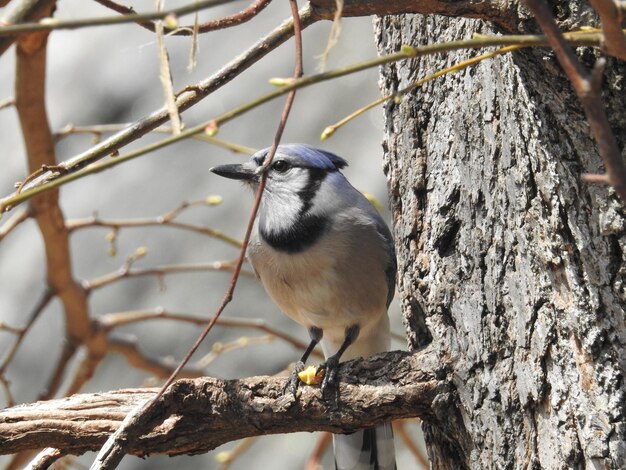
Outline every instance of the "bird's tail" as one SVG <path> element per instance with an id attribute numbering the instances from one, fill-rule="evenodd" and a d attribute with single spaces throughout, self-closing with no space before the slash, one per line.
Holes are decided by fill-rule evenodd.
<path id="1" fill-rule="evenodd" d="M 395 470 L 396 466 L 392 427 L 390 421 L 378 427 L 343 435 L 333 435 L 333 440 L 335 459 L 336 470 Z"/>

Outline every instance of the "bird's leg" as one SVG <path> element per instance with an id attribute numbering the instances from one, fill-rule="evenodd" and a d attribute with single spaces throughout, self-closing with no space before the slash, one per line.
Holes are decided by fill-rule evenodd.
<path id="1" fill-rule="evenodd" d="M 316 327 L 311 327 L 309 330 L 311 341 L 301 358 L 296 364 L 285 385 L 284 392 L 291 391 L 294 397 L 295 397 L 300 380 L 298 375 L 304 368 L 305 363 L 317 344 L 319 343 L 323 335 L 323 330 Z"/>
<path id="2" fill-rule="evenodd" d="M 319 365 L 316 374 L 323 370 L 325 373 L 321 386 L 322 394 L 326 398 L 330 392 L 334 392 L 336 398 L 338 395 L 338 391 L 339 391 L 337 379 L 340 358 L 349 346 L 354 343 L 358 336 L 360 331 L 359 325 L 353 325 L 347 328 L 346 328 L 344 341 L 337 352 L 331 356 L 323 363 Z"/>

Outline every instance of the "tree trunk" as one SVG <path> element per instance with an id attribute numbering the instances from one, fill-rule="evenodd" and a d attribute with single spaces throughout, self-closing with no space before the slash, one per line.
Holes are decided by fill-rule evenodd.
<path id="1" fill-rule="evenodd" d="M 449 367 L 448 375 L 457 392 L 440 398 L 434 411 L 438 419 L 423 424 L 430 458 L 435 468 L 622 468 L 626 460 L 626 413 L 624 373 L 626 367 L 625 282 L 626 225 L 623 207 L 609 188 L 585 185 L 581 173 L 603 173 L 602 164 L 578 101 L 551 52 L 536 48 L 498 57 L 427 84 L 386 108 L 385 169 L 389 177 L 404 315 L 412 349 L 434 340 Z M 406 15 L 376 19 L 377 44 L 381 53 L 397 51 L 402 44 L 416 45 L 471 37 L 474 32 L 493 34 L 496 28 L 478 20 Z M 388 65 L 382 69 L 381 86 L 385 95 L 429 74 L 477 54 L 468 50 Z M 604 98 L 620 148 L 624 149 L 626 115 L 625 66 L 609 59 L 605 73 Z M 556 10 L 561 27 L 568 30 L 590 22 L 581 19 L 589 14 L 578 4 L 562 2 Z M 596 59 L 592 50 L 578 51 L 588 66 Z M 526 19 L 519 28 L 534 27 Z"/>

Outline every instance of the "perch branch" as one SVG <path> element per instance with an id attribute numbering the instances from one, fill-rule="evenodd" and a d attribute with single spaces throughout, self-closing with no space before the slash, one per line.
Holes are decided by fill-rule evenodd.
<path id="1" fill-rule="evenodd" d="M 429 421 L 436 419 L 432 414 L 433 400 L 448 393 L 445 365 L 434 350 L 428 348 L 417 353 L 391 352 L 363 360 L 342 363 L 340 374 L 340 407 L 332 407 L 322 399 L 319 387 L 302 386 L 297 399 L 282 393 L 285 378 L 259 377 L 235 380 L 204 378 L 177 381 L 156 403 L 153 415 L 140 431 L 138 439 L 129 442 L 128 452 L 137 455 L 164 453 L 172 455 L 206 452 L 226 442 L 251 436 L 302 431 L 350 432 L 393 419 L 416 417 Z M 0 455 L 45 447 L 56 447 L 75 454 L 98 449 L 117 428 L 129 411 L 157 395 L 157 389 L 133 389 L 102 393 L 77 395 L 63 399 L 18 406 L 0 411 Z"/>

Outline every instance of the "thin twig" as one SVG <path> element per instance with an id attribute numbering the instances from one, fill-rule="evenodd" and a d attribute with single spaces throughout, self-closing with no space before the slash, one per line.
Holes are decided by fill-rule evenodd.
<path id="1" fill-rule="evenodd" d="M 169 16 L 181 16 L 226 3 L 232 2 L 234 0 L 203 0 L 201 1 L 196 1 L 184 6 L 160 11 L 156 11 L 140 14 L 119 15 L 107 17 L 86 18 L 71 20 L 60 20 L 52 18 L 47 18 L 39 22 L 14 24 L 8 24 L 5 26 L 0 26 L 0 37 L 7 36 L 12 36 L 31 32 L 56 30 L 63 29 L 74 29 L 86 27 L 102 26 L 129 23 L 136 23 L 151 20 L 156 20 L 163 19 Z"/>
<path id="2" fill-rule="evenodd" d="M 178 135 L 167 138 L 129 153 L 87 168 L 85 166 L 102 158 L 104 154 L 110 152 L 152 130 L 165 120 L 165 116 L 154 114 L 149 118 L 138 122 L 86 152 L 58 165 L 64 170 L 61 176 L 51 173 L 45 176 L 43 182 L 38 182 L 19 193 L 0 199 L 0 214 L 5 211 L 43 192 L 75 180 L 107 169 L 205 131 L 209 126 L 213 129 L 269 101 L 303 87 L 324 81 L 337 78 L 391 62 L 439 52 L 470 48 L 477 48 L 498 45 L 543 46 L 547 45 L 547 39 L 540 35 L 524 35 L 520 36 L 482 36 L 471 39 L 411 48 L 406 51 L 392 54 L 361 63 L 327 72 L 308 76 L 297 80 L 289 79 L 281 79 L 282 87 L 210 120 L 184 130 Z M 600 32 L 582 32 L 568 33 L 566 37 L 575 45 L 599 45 L 602 37 Z M 179 95 L 178 108 L 183 107 Z M 311 17 L 300 14 L 311 22 Z"/>
<path id="3" fill-rule="evenodd" d="M 83 281 L 83 288 L 89 292 L 107 286 L 111 284 L 125 279 L 138 277 L 155 276 L 161 278 L 167 275 L 196 272 L 219 272 L 223 271 L 232 272 L 235 267 L 235 262 L 231 261 L 215 261 L 208 263 L 198 263 L 167 265 L 144 269 L 132 269 L 125 267 L 119 270 L 88 281 Z M 254 272 L 242 270 L 241 274 L 247 277 L 254 277 Z"/>
<path id="4" fill-rule="evenodd" d="M 318 470 L 322 468 L 321 463 L 323 456 L 331 444 L 332 438 L 332 434 L 328 432 L 325 432 L 320 435 L 315 446 L 315 447 L 305 465 L 305 470 Z"/>
<path id="5" fill-rule="evenodd" d="M 601 18 L 602 28 L 604 35 L 604 40 L 603 49 L 606 53 L 626 61 L 626 36 L 622 30 L 621 26 L 623 19 L 623 15 L 622 11 L 618 6 L 616 2 L 611 0 L 590 0 L 591 4 Z"/>
<path id="6" fill-rule="evenodd" d="M 63 138 L 75 134 L 93 134 L 99 140 L 103 133 L 116 132 L 122 131 L 132 125 L 132 123 L 124 123 L 120 124 L 109 124 L 86 126 L 76 126 L 72 124 L 68 124 L 58 131 L 53 134 L 56 142 Z M 249 155 L 253 154 L 258 150 L 253 148 L 238 144 L 214 137 L 209 136 L 205 133 L 193 135 L 194 138 L 234 152 Z M 157 133 L 161 133 L 172 134 L 172 128 L 165 126 L 161 126 L 151 131 Z"/>
<path id="7" fill-rule="evenodd" d="M 21 328 L 16 331 L 17 336 L 15 339 L 13 344 L 5 356 L 0 366 L 0 375 L 4 375 L 7 368 L 11 362 L 26 335 L 30 330 L 32 326 L 42 312 L 50 302 L 55 295 L 52 289 L 48 288 L 42 295 L 32 311 L 26 324 Z"/>
<path id="8" fill-rule="evenodd" d="M 331 28 L 325 49 L 319 57 L 320 60 L 318 69 L 321 73 L 325 70 L 327 61 L 331 51 L 337 45 L 341 32 L 341 21 L 344 2 L 343 0 L 336 0 L 336 10 L 332 22 Z"/>
<path id="9" fill-rule="evenodd" d="M 155 31 L 160 70 L 159 76 L 165 99 L 165 105 L 168 111 L 169 117 L 172 127 L 173 134 L 176 135 L 181 132 L 181 121 L 176 102 L 172 80 L 172 77 L 169 62 L 169 56 L 164 41 L 164 30 L 163 21 L 160 20 L 155 23 Z M 158 11 L 162 11 L 162 6 L 163 0 L 156 0 L 156 6 Z"/>
<path id="10" fill-rule="evenodd" d="M 264 171 L 261 176 L 256 198 L 249 220 L 239 257 L 235 266 L 230 284 L 219 307 L 188 352 L 154 398 L 141 407 L 139 411 L 130 413 L 134 416 L 127 417 L 116 433 L 106 443 L 101 450 L 92 466 L 92 470 L 103 470 L 115 468 L 125 454 L 127 446 L 134 441 L 150 417 L 159 400 L 174 381 L 217 321 L 222 312 L 232 299 L 245 257 L 245 254 L 267 178 L 267 172 Z M 302 74 L 302 51 L 300 23 L 296 0 L 290 0 L 296 43 L 296 61 L 294 77 L 298 79 Z M 273 143 L 266 158 L 267 164 L 271 163 L 281 138 L 295 95 L 295 90 L 289 93 Z"/>
<path id="11" fill-rule="evenodd" d="M 0 384 L 4 390 L 6 398 L 6 405 L 7 407 L 11 407 L 15 405 L 15 403 L 13 395 L 10 389 L 10 383 L 6 378 L 4 375 L 0 374 Z"/>
<path id="12" fill-rule="evenodd" d="M 219 465 L 218 470 L 228 470 L 238 457 L 244 454 L 258 438 L 258 435 L 253 437 L 248 437 L 238 442 L 232 450 L 228 451 L 223 451 L 218 453 L 215 458 Z"/>
<path id="13" fill-rule="evenodd" d="M 12 97 L 10 97 L 2 101 L 0 101 L 0 110 L 3 109 L 10 107 L 15 105 L 15 99 Z"/>
<path id="14" fill-rule="evenodd" d="M 139 322 L 155 320 L 166 320 L 183 322 L 198 325 L 205 325 L 207 322 L 207 317 L 201 316 L 170 312 L 161 308 L 157 308 L 153 310 L 144 310 L 110 313 L 99 316 L 96 320 L 100 327 L 109 331 L 121 326 Z M 262 319 L 244 319 L 243 318 L 219 318 L 215 324 L 225 328 L 250 329 L 262 331 L 292 345 L 295 349 L 300 350 L 306 349 L 307 343 L 301 341 L 296 338 L 269 325 Z M 313 354 L 320 358 L 324 357 L 318 350 L 314 350 Z"/>
<path id="15" fill-rule="evenodd" d="M 223 354 L 251 346 L 261 344 L 269 344 L 276 339 L 271 335 L 261 335 L 263 336 L 247 337 L 241 337 L 226 343 L 217 342 L 212 345 L 211 351 L 195 362 L 193 366 L 200 369 L 204 369 L 206 368 Z"/>
<path id="16" fill-rule="evenodd" d="M 413 456 L 414 456 L 420 466 L 425 469 L 430 467 L 429 461 L 423 454 L 420 448 L 416 444 L 413 438 L 409 434 L 406 429 L 407 421 L 405 420 L 402 420 L 393 422 L 393 429 L 395 433 L 397 433 Z"/>
<path id="17" fill-rule="evenodd" d="M 129 337 L 113 337 L 108 339 L 107 349 L 110 352 L 122 355 L 130 365 L 137 369 L 148 372 L 161 379 L 168 378 L 178 363 L 173 358 L 156 358 L 145 355 L 140 349 L 136 339 Z M 205 371 L 202 367 L 193 366 L 184 368 L 181 372 L 181 377 L 190 378 L 194 378 L 206 375 Z"/>
<path id="18" fill-rule="evenodd" d="M 257 0 L 245 9 L 233 15 L 195 25 L 172 28 L 165 27 L 164 32 L 168 35 L 193 35 L 194 29 L 197 29 L 197 33 L 204 33 L 227 28 L 241 24 L 250 20 L 266 7 L 272 0 Z M 110 0 L 94 0 L 106 7 L 125 15 L 136 14 L 135 10 L 131 7 L 127 7 Z M 153 32 L 155 31 L 155 24 L 149 21 L 137 22 L 142 27 Z"/>
<path id="19" fill-rule="evenodd" d="M 70 362 L 74 357 L 78 349 L 77 345 L 75 343 L 68 341 L 64 341 L 62 344 L 62 350 L 54 369 L 47 383 L 46 387 L 38 397 L 39 400 L 46 400 L 55 396 L 60 388 L 65 376 L 65 373 Z"/>
<path id="20" fill-rule="evenodd" d="M 543 0 L 525 0 L 526 4 L 533 14 L 545 34 L 559 61 L 581 102 L 605 167 L 608 179 L 621 199 L 626 203 L 626 167 L 604 109 L 599 90 L 602 77 L 603 60 L 598 60 L 591 75 L 582 65 L 559 29 L 550 9 Z"/>
<path id="21" fill-rule="evenodd" d="M 55 448 L 45 448 L 36 455 L 24 468 L 24 470 L 44 470 L 50 468 L 55 462 L 67 454 L 63 450 Z"/>
<path id="22" fill-rule="evenodd" d="M 44 186 L 41 190 L 33 187 L 34 193 L 28 190 L 0 200 L 0 215 L 13 206 L 42 192 L 75 179 L 70 173 L 76 172 L 108 155 L 115 154 L 119 148 L 139 138 L 167 121 L 168 117 L 167 110 L 163 108 L 152 113 L 147 117 L 136 122 L 97 145 L 61 164 L 65 177 L 71 177 L 51 186 Z M 293 35 L 293 20 L 290 18 L 284 22 L 209 78 L 187 89 L 177 96 L 177 105 L 181 111 L 187 109 L 227 83 L 288 39 Z M 123 162 L 204 131 L 208 123 L 204 123 L 178 135 L 163 140 L 154 145 L 146 146 L 138 152 L 132 152 L 126 155 L 126 158 L 118 157 L 98 167 L 93 167 L 87 174 L 104 170 L 116 164 L 112 161 Z M 318 20 L 307 4 L 300 13 L 299 20 L 302 29 Z M 42 177 L 35 185 L 45 185 L 47 180 L 53 178 L 60 178 L 58 172 L 52 172 Z"/>
<path id="23" fill-rule="evenodd" d="M 175 217 L 183 210 L 189 207 L 199 205 L 214 205 L 221 200 L 214 196 L 210 196 L 206 199 L 189 203 L 183 203 L 177 208 L 167 213 L 157 217 L 137 219 L 101 219 L 96 215 L 85 219 L 67 220 L 66 225 L 67 229 L 70 233 L 76 230 L 93 227 L 101 227 L 113 229 L 116 231 L 123 228 L 131 228 L 153 226 L 165 226 L 194 232 L 209 236 L 224 242 L 236 248 L 241 248 L 241 241 L 227 235 L 220 231 L 207 227 L 174 220 Z"/>
<path id="24" fill-rule="evenodd" d="M 15 229 L 22 223 L 27 220 L 32 216 L 30 208 L 27 208 L 15 214 L 0 227 L 0 242 L 11 232 Z"/>
<path id="25" fill-rule="evenodd" d="M 340 128 L 357 117 L 363 114 L 369 110 L 383 103 L 392 99 L 400 99 L 402 96 L 426 83 L 446 74 L 456 72 L 470 66 L 490 58 L 520 49 L 527 46 L 515 45 L 501 48 L 497 50 L 474 57 L 440 70 L 421 79 L 402 89 L 390 94 L 377 99 L 347 116 L 334 124 L 326 127 L 320 136 L 320 140 L 325 140 L 330 137 Z"/>

